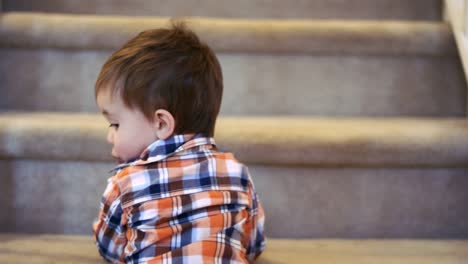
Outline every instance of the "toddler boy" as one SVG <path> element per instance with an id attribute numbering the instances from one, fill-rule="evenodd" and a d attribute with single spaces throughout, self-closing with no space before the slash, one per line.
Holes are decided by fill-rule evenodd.
<path id="1" fill-rule="evenodd" d="M 112 155 L 120 161 L 103 194 L 99 216 L 93 227 L 96 243 L 101 254 L 107 261 L 115 263 L 249 263 L 264 250 L 265 243 L 263 231 L 264 213 L 245 165 L 238 162 L 231 153 L 219 152 L 213 138 L 216 119 L 220 108 L 223 86 L 221 67 L 213 51 L 181 23 L 172 23 L 170 28 L 144 31 L 129 41 L 111 56 L 103 66 L 96 82 L 95 93 L 98 106 L 110 124 L 107 139 L 112 146 Z"/>

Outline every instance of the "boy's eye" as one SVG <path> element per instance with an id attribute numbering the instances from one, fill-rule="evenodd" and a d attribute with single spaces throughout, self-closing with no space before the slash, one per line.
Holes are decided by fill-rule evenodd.
<path id="1" fill-rule="evenodd" d="M 116 130 L 119 126 L 119 124 L 113 123 L 108 126 L 111 128 L 115 128 Z"/>

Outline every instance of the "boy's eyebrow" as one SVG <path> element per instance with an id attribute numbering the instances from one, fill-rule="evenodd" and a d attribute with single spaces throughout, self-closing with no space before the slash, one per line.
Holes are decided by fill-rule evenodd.
<path id="1" fill-rule="evenodd" d="M 112 116 L 107 110 L 103 110 L 102 113 L 103 115 L 108 116 L 106 117 Z"/>

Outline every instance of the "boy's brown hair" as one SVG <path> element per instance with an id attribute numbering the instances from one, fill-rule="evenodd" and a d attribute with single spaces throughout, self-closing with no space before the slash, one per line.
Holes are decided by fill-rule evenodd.
<path id="1" fill-rule="evenodd" d="M 122 48 L 113 53 L 103 66 L 96 82 L 95 89 L 95 95 L 110 86 L 111 94 L 120 94 L 126 106 L 132 109 L 137 108 L 145 115 L 148 120 L 152 120 L 154 112 L 158 109 L 165 109 L 173 115 L 176 123 L 174 133 L 178 134 L 189 133 L 203 133 L 207 136 L 213 136 L 216 119 L 220 108 L 223 90 L 223 81 L 221 67 L 214 53 L 205 43 L 200 41 L 196 34 L 187 28 L 183 22 L 172 21 L 170 28 L 143 31 L 125 44 Z"/>

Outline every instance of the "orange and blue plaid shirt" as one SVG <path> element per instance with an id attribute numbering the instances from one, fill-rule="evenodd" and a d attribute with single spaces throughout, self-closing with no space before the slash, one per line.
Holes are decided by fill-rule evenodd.
<path id="1" fill-rule="evenodd" d="M 246 166 L 238 162 L 231 153 L 218 152 L 214 139 L 192 134 L 174 136 L 166 140 L 159 140 L 150 145 L 137 160 L 121 165 L 115 169 L 115 175 L 108 179 L 108 184 L 102 198 L 99 216 L 93 227 L 96 243 L 101 254 L 107 261 L 115 263 L 248 263 L 261 253 L 266 245 L 263 231 L 264 213 Z"/>

